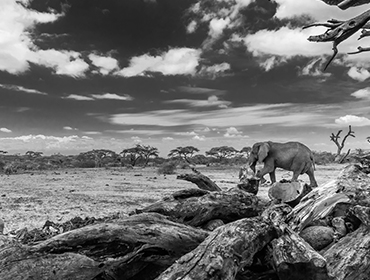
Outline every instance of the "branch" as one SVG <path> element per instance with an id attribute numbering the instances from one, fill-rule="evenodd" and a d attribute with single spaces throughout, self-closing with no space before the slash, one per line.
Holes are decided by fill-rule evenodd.
<path id="1" fill-rule="evenodd" d="M 338 148 L 342 148 L 341 147 L 338 140 L 340 138 L 340 134 L 342 131 L 343 130 L 339 130 L 335 136 L 333 132 L 332 135 L 330 137 L 331 141 L 333 141 L 336 145 Z"/>
<path id="2" fill-rule="evenodd" d="M 327 21 L 327 23 L 316 23 L 303 27 L 303 29 L 316 26 L 324 26 L 329 28 L 325 33 L 317 35 L 311 36 L 307 39 L 310 41 L 317 42 L 333 42 L 333 54 L 325 66 L 324 71 L 334 59 L 338 52 L 337 46 L 342 42 L 347 39 L 359 30 L 365 27 L 365 26 L 370 19 L 370 10 L 368 10 L 363 13 L 351 19 L 344 21 L 333 19 Z"/>
<path id="3" fill-rule="evenodd" d="M 342 145 L 343 148 L 344 146 L 344 144 L 346 140 L 349 136 L 354 137 L 355 137 L 354 133 L 355 132 L 351 130 L 351 125 L 349 125 L 349 130 L 346 136 L 343 138 L 342 142 L 341 146 Z"/>
<path id="4" fill-rule="evenodd" d="M 358 54 L 358 53 L 370 51 L 370 47 L 366 48 L 361 47 L 360 45 L 357 49 L 358 49 L 358 51 L 346 53 L 349 54 Z"/>

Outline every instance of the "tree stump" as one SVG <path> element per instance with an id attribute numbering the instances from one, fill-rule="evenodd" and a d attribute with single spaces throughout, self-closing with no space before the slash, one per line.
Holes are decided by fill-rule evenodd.
<path id="1" fill-rule="evenodd" d="M 304 196 L 312 190 L 312 189 L 309 185 L 305 184 L 303 186 L 300 182 L 280 181 L 282 182 L 277 182 L 273 184 L 270 188 L 268 192 L 268 194 L 271 200 L 273 200 L 285 203 L 293 207 L 297 205 Z"/>

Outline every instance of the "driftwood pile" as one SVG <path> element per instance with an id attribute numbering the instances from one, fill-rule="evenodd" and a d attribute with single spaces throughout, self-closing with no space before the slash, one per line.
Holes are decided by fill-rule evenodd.
<path id="1" fill-rule="evenodd" d="M 338 178 L 312 190 L 293 208 L 284 203 L 274 204 L 244 190 L 240 186 L 227 190 L 222 190 L 207 177 L 199 173 L 180 175 L 178 179 L 189 180 L 202 188 L 179 191 L 147 207 L 137 210 L 128 217 L 91 224 L 59 234 L 48 239 L 25 245 L 13 238 L 0 235 L 0 279 L 6 280 L 29 279 L 71 279 L 108 280 L 129 279 L 146 280 L 153 279 L 162 280 L 251 279 L 259 280 L 278 279 L 325 279 L 352 280 L 369 279 L 370 269 L 370 177 L 357 165 L 350 165 L 344 169 Z"/>

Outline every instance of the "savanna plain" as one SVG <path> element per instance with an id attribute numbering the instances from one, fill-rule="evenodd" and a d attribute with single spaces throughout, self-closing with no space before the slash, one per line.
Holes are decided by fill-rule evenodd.
<path id="1" fill-rule="evenodd" d="M 41 228 L 47 220 L 59 223 L 67 221 L 77 216 L 82 218 L 89 217 L 101 218 L 113 215 L 126 216 L 133 210 L 142 208 L 178 190 L 198 187 L 194 184 L 183 180 L 178 180 L 176 175 L 193 172 L 189 169 L 177 169 L 175 174 L 168 175 L 158 174 L 155 167 L 139 168 L 113 167 L 115 168 L 77 168 L 30 172 L 9 175 L 1 174 L 0 179 L 0 217 L 5 223 L 4 234 L 26 227 L 30 229 Z M 239 182 L 239 167 L 221 166 L 213 167 L 197 166 L 197 170 L 208 177 L 224 190 L 236 186 Z M 345 165 L 341 164 L 330 164 L 326 165 L 316 165 L 315 175 L 319 186 L 337 177 Z M 292 173 L 278 168 L 276 174 L 278 180 L 291 178 Z M 268 186 L 261 186 L 257 196 L 267 198 Z M 298 178 L 305 183 L 309 182 L 308 176 L 304 174 Z"/>

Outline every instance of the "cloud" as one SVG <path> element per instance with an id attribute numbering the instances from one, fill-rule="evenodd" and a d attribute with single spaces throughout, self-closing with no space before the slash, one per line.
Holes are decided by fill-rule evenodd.
<path id="1" fill-rule="evenodd" d="M 66 130 L 70 130 L 68 131 L 75 130 L 79 130 L 77 128 L 73 128 L 69 126 L 64 126 L 63 129 Z"/>
<path id="2" fill-rule="evenodd" d="M 47 93 L 43 92 L 33 89 L 26 88 L 21 86 L 5 84 L 0 84 L 0 87 L 6 89 L 21 92 L 23 92 L 35 94 L 47 95 Z"/>
<path id="3" fill-rule="evenodd" d="M 304 67 L 302 69 L 299 73 L 300 75 L 307 76 L 312 76 L 316 77 L 321 76 L 326 77 L 331 76 L 331 73 L 326 73 L 322 72 L 322 70 L 324 67 L 324 65 L 326 62 L 320 58 L 317 58 L 313 59 Z"/>
<path id="4" fill-rule="evenodd" d="M 283 104 L 259 104 L 252 106 L 248 106 L 236 108 L 230 108 L 207 111 L 196 111 L 183 109 L 150 111 L 144 113 L 122 114 L 117 114 L 111 115 L 108 119 L 110 123 L 121 125 L 150 125 L 172 127 L 170 126 L 193 125 L 208 127 L 230 127 L 231 124 L 236 127 L 269 124 L 273 124 L 283 126 L 300 126 L 305 125 L 316 126 L 320 126 L 326 123 L 330 123 L 330 115 L 328 111 L 328 107 L 324 105 L 308 105 L 300 106 L 296 104 L 285 103 Z"/>
<path id="5" fill-rule="evenodd" d="M 199 74 L 203 76 L 207 76 L 213 79 L 214 79 L 219 76 L 220 76 L 225 72 L 231 69 L 231 67 L 229 63 L 223 62 L 223 63 L 210 66 L 202 66 L 200 70 L 199 69 Z"/>
<path id="6" fill-rule="evenodd" d="M 355 92 L 350 95 L 360 99 L 369 99 L 370 101 L 370 87 L 366 87 L 368 88 L 365 88 L 358 90 Z"/>
<path id="7" fill-rule="evenodd" d="M 164 75 L 196 75 L 196 68 L 199 63 L 201 51 L 196 49 L 186 48 L 175 48 L 177 49 L 172 49 L 165 53 L 159 56 L 151 56 L 147 54 L 131 58 L 129 65 L 129 67 L 123 68 L 115 74 L 126 77 L 141 76 L 149 76 L 148 72 L 156 72 L 161 73 Z"/>
<path id="8" fill-rule="evenodd" d="M 0 70 L 8 72 L 12 74 L 18 74 L 27 71 L 29 68 L 29 62 L 36 48 L 32 41 L 30 32 L 35 25 L 43 23 L 55 22 L 62 14 L 46 13 L 42 13 L 27 9 L 28 1 L 22 1 L 19 3 L 13 0 L 2 0 L 0 3 Z"/>
<path id="9" fill-rule="evenodd" d="M 111 72 L 117 69 L 118 69 L 118 61 L 115 59 L 111 57 L 100 56 L 95 54 L 91 54 L 88 56 L 92 63 L 93 65 L 99 68 L 99 73 L 103 75 L 107 75 Z"/>
<path id="10" fill-rule="evenodd" d="M 88 64 L 81 58 L 81 54 L 77 52 L 73 51 L 67 51 L 61 50 L 61 51 L 53 49 L 47 50 L 38 50 L 31 56 L 30 61 L 31 61 L 37 64 L 46 66 L 54 69 L 56 74 L 61 75 L 66 75 L 74 77 L 84 77 L 85 73 L 89 68 L 89 64 Z"/>
<path id="11" fill-rule="evenodd" d="M 370 119 L 369 119 L 365 117 L 361 117 L 353 115 L 345 115 L 347 116 L 343 116 L 335 120 L 335 123 L 341 125 L 345 125 L 362 126 L 369 126 L 370 124 Z"/>
<path id="12" fill-rule="evenodd" d="M 9 133 L 13 132 L 10 130 L 11 129 L 6 128 L 0 128 L 0 132 Z"/>
<path id="13" fill-rule="evenodd" d="M 360 67 L 351 67 L 348 72 L 348 76 L 349 76 L 353 79 L 359 81 L 364 81 L 370 77 L 370 73 L 367 69 Z"/>
<path id="14" fill-rule="evenodd" d="M 181 86 L 180 86 L 176 88 L 178 91 L 191 94 L 197 94 L 216 95 L 223 95 L 227 93 L 227 91 L 225 90 L 214 89 L 210 88 L 193 87 Z"/>
<path id="15" fill-rule="evenodd" d="M 62 98 L 65 99 L 72 99 L 80 101 L 91 101 L 96 99 L 89 97 L 80 95 L 72 94 L 71 94 L 65 97 Z"/>
<path id="16" fill-rule="evenodd" d="M 205 141 L 206 140 L 205 136 L 196 135 L 191 139 L 195 140 L 200 141 Z"/>
<path id="17" fill-rule="evenodd" d="M 230 127 L 226 129 L 226 133 L 223 135 L 226 137 L 238 137 L 242 136 L 242 132 L 240 131 L 238 131 L 238 129 L 234 127 Z"/>
<path id="18" fill-rule="evenodd" d="M 226 108 L 232 103 L 229 101 L 225 101 L 219 100 L 217 96 L 215 95 L 210 95 L 207 100 L 203 100 L 185 99 L 174 99 L 176 100 L 165 101 L 164 103 L 172 104 L 179 103 L 185 104 L 190 107 L 213 107 Z"/>
<path id="19" fill-rule="evenodd" d="M 107 99 L 120 100 L 129 101 L 133 100 L 133 97 L 127 94 L 121 95 L 120 95 L 113 93 L 106 93 L 104 94 L 92 94 L 91 96 L 96 99 Z"/>

